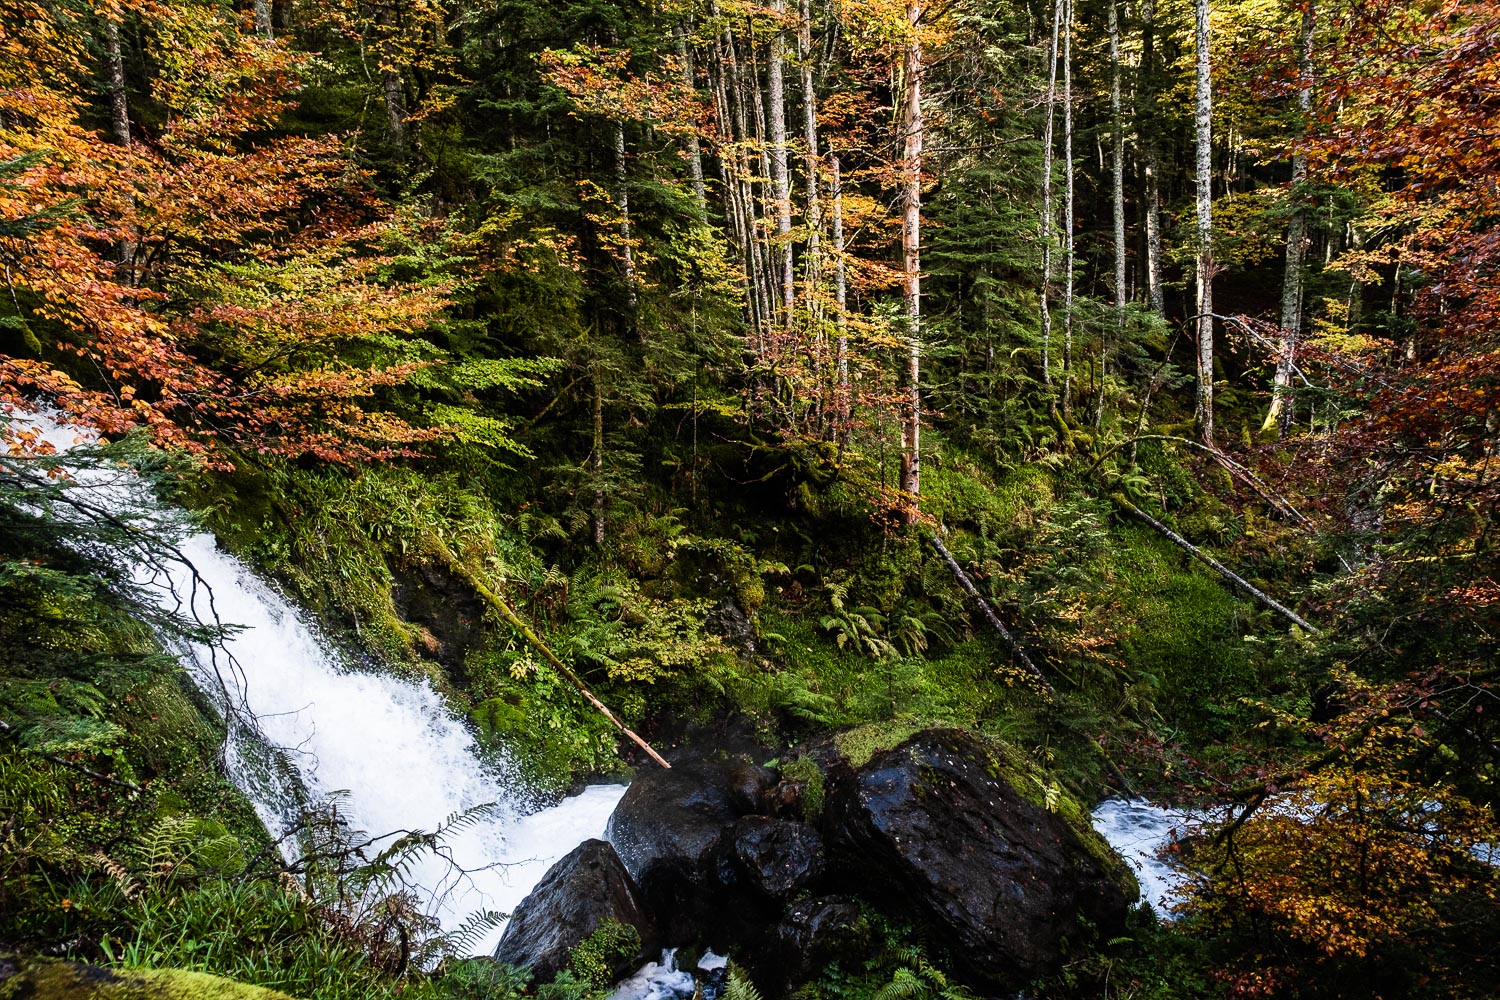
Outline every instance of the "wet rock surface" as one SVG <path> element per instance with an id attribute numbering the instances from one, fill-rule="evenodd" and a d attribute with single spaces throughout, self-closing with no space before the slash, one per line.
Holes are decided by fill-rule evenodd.
<path id="1" fill-rule="evenodd" d="M 721 878 L 721 845 L 739 817 L 757 813 L 762 795 L 775 784 L 775 773 L 746 755 L 721 759 L 680 755 L 670 769 L 651 768 L 638 775 L 612 815 L 606 834 L 640 888 L 647 906 L 658 917 L 667 944 L 683 943 L 703 936 L 712 941 L 723 937 L 726 922 L 740 915 L 724 896 L 735 887 L 725 885 Z"/>
<path id="2" fill-rule="evenodd" d="M 798 890 L 815 883 L 823 875 L 825 864 L 822 840 L 816 831 L 804 823 L 767 816 L 747 816 L 738 820 L 726 835 L 719 878 L 726 888 L 742 887 L 766 899 L 785 900 Z"/>
<path id="3" fill-rule="evenodd" d="M 863 767 L 838 766 L 831 770 L 823 831 L 841 882 L 875 901 L 920 918 L 949 949 L 968 978 L 993 988 L 1014 989 L 1056 965 L 1070 940 L 1082 938 L 1085 920 L 1105 936 L 1122 927 L 1128 902 L 1136 896 L 1121 866 L 1108 864 L 1108 847 L 1090 843 L 1061 817 L 1023 798 L 1008 780 L 1004 766 L 981 739 L 956 729 L 919 732 L 894 749 L 876 754 Z"/>
<path id="4" fill-rule="evenodd" d="M 767 995 L 781 995 L 812 978 L 829 962 L 841 956 L 860 953 L 869 942 L 869 929 L 857 900 L 848 896 L 822 896 L 800 900 L 792 905 L 753 960 L 753 970 L 757 983 L 763 986 Z"/>
<path id="5" fill-rule="evenodd" d="M 896 733 L 881 751 L 865 741 L 857 763 L 833 742 L 808 749 L 798 759 L 767 767 L 771 752 L 730 734 L 673 752 L 671 769 L 649 767 L 640 772 L 612 815 L 607 835 L 618 854 L 616 881 L 639 887 L 639 906 L 656 929 L 660 946 L 731 948 L 767 996 L 788 994 L 834 961 L 860 961 L 872 943 L 861 899 L 921 925 L 966 980 L 985 991 L 1012 991 L 1056 966 L 1072 942 L 1081 945 L 1086 933 L 1114 934 L 1136 892 L 1127 868 L 1086 825 L 1078 827 L 1024 796 L 1017 786 L 1037 783 L 1037 774 L 1001 755 L 1002 746 L 957 729 L 929 729 L 908 736 Z M 535 967 L 538 981 L 566 962 L 565 940 L 575 944 L 588 933 L 580 927 L 527 952 L 549 955 L 545 968 L 506 948 L 511 929 L 496 957 Z M 556 902 L 548 906 L 558 922 L 568 919 Z M 532 911 L 529 897 L 513 924 Z M 548 892 L 553 871 L 536 892 Z"/>
<path id="6" fill-rule="evenodd" d="M 600 840 L 587 840 L 551 868 L 511 917 L 495 953 L 496 960 L 531 968 L 537 981 L 544 982 L 567 966 L 571 951 L 604 924 L 612 921 L 636 928 L 642 943 L 637 954 L 624 956 L 613 971 L 618 976 L 634 968 L 646 956 L 655 954 L 659 946 L 656 924 L 642 900 L 639 889 L 610 843 Z"/>

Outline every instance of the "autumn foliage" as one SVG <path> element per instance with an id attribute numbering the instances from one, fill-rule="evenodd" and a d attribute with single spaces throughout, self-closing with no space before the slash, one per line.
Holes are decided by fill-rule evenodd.
<path id="1" fill-rule="evenodd" d="M 305 57 L 248 32 L 234 16 L 219 9 L 131 2 L 59 17 L 50 6 L 9 0 L 0 5 L 0 253 L 6 284 L 0 402 L 45 401 L 108 435 L 145 427 L 158 442 L 224 460 L 235 450 L 354 461 L 398 454 L 441 433 L 390 413 L 381 398 L 430 361 L 412 335 L 433 323 L 444 305 L 444 288 L 382 281 L 381 243 L 388 228 L 340 136 L 309 138 L 276 134 Z M 96 129 L 87 101 L 95 72 L 85 40 L 107 19 L 137 18 L 156 72 L 150 97 L 159 125 L 133 123 L 128 146 Z"/>

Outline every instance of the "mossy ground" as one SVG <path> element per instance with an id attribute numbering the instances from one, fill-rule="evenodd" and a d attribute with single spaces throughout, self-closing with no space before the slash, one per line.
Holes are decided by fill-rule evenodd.
<path id="1" fill-rule="evenodd" d="M 0 1000 L 293 1000 L 285 994 L 203 973 L 172 969 L 142 969 L 125 972 L 92 965 L 40 958 L 19 960 L 15 975 L 0 981 Z"/>

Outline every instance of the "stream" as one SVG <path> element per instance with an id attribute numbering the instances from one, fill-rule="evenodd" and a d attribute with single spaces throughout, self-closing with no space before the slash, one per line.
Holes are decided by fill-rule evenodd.
<path id="1" fill-rule="evenodd" d="M 451 860 L 425 853 L 408 875 L 444 931 L 455 931 L 478 910 L 512 912 L 553 863 L 586 839 L 603 837 L 608 818 L 626 789 L 624 785 L 598 785 L 542 809 L 503 766 L 484 760 L 469 728 L 427 682 L 354 669 L 288 600 L 243 562 L 223 551 L 210 533 L 196 533 L 179 540 L 178 547 L 206 585 L 195 587 L 188 567 L 173 563 L 165 570 L 136 570 L 164 609 L 191 608 L 204 620 L 244 626 L 221 646 L 175 645 L 194 680 L 219 708 L 254 720 L 254 726 L 232 726 L 227 760 L 231 778 L 247 794 L 272 836 L 283 836 L 297 816 L 299 802 L 337 797 L 340 812 L 356 830 L 392 838 L 408 830 L 432 831 L 458 814 L 482 808 L 479 819 L 443 839 Z M 1189 821 L 1187 815 L 1134 801 L 1109 800 L 1093 812 L 1095 827 L 1139 871 L 1143 897 L 1160 910 L 1179 884 L 1180 876 L 1155 852 Z M 174 516 L 140 480 L 126 472 L 100 469 L 80 472 L 76 478 L 96 502 L 113 511 L 158 512 L 164 525 Z M 615 1000 L 640 1000 L 674 995 L 693 978 L 666 955 L 615 992 Z M 60 426 L 46 414 L 19 415 L 63 453 L 90 437 L 76 428 Z M 497 926 L 471 943 L 475 954 L 491 954 L 504 928 Z M 279 748 L 295 777 L 267 765 L 267 745 Z"/>

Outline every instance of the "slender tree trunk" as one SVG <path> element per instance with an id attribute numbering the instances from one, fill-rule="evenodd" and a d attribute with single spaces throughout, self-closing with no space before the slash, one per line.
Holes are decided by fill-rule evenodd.
<path id="1" fill-rule="evenodd" d="M 767 322 L 769 328 L 781 314 L 778 285 L 778 269 L 775 262 L 769 221 L 774 207 L 769 202 L 777 199 L 774 189 L 769 198 L 762 196 L 761 200 L 763 207 L 760 217 L 761 238 L 758 242 Z M 749 84 L 751 92 L 756 141 L 761 165 L 759 177 L 770 178 L 775 189 L 774 171 L 768 134 L 767 112 L 753 38 L 749 47 Z"/>
<path id="2" fill-rule="evenodd" d="M 593 445 L 591 464 L 594 479 L 593 490 L 594 494 L 592 517 L 593 540 L 596 546 L 603 547 L 605 540 L 605 506 L 606 500 L 603 477 L 604 430 L 603 419 L 603 392 L 600 374 L 596 365 L 593 372 L 593 397 L 592 401 Z"/>
<path id="3" fill-rule="evenodd" d="M 715 39 L 713 53 L 715 57 L 709 61 L 709 79 L 715 105 L 717 157 L 726 224 L 730 239 L 738 253 L 741 267 L 740 284 L 744 297 L 747 325 L 758 337 L 760 328 L 750 277 L 752 272 L 751 259 L 747 255 L 749 240 L 743 225 L 744 217 L 740 207 L 740 182 L 738 170 L 739 144 L 734 125 L 734 114 L 725 80 L 725 67 L 729 64 L 720 39 Z"/>
<path id="4" fill-rule="evenodd" d="M 258 35 L 268 38 L 272 36 L 272 0 L 253 0 L 252 7 L 254 32 Z"/>
<path id="5" fill-rule="evenodd" d="M 451 572 L 468 582 L 474 590 L 567 680 L 574 685 L 591 705 L 662 767 L 669 769 L 671 765 L 637 734 L 624 725 L 593 693 L 572 669 L 567 667 L 496 591 L 485 583 L 477 574 L 457 558 L 445 542 L 435 537 L 429 537 L 428 544 Z"/>
<path id="6" fill-rule="evenodd" d="M 1113 214 L 1115 251 L 1114 270 L 1117 342 L 1123 340 L 1126 322 L 1127 291 L 1126 286 L 1126 232 L 1124 198 L 1124 171 L 1125 143 L 1121 88 L 1120 36 L 1117 0 L 1109 0 L 1108 19 L 1111 72 L 1110 108 L 1113 145 Z M 1107 353 L 1104 335 L 1101 331 L 1099 364 L 1100 372 L 1100 391 L 1096 401 L 1095 424 L 1101 426 L 1104 407 L 1104 378 L 1107 367 Z"/>
<path id="7" fill-rule="evenodd" d="M 1042 200 L 1040 223 L 1040 233 L 1042 250 L 1042 284 L 1040 302 L 1042 337 L 1042 349 L 1041 354 L 1043 385 L 1049 396 L 1049 407 L 1056 407 L 1051 398 L 1050 344 L 1052 325 L 1050 306 L 1050 291 L 1052 276 L 1053 227 L 1052 182 L 1054 151 L 1054 130 L 1057 89 L 1057 66 L 1060 32 L 1064 0 L 1055 0 L 1049 56 L 1048 84 L 1045 99 L 1046 106 L 1043 131 Z"/>
<path id="8" fill-rule="evenodd" d="M 629 204 L 625 132 L 623 122 L 617 121 L 613 123 L 613 133 L 615 160 L 616 198 L 620 213 L 619 228 L 622 246 L 621 259 L 628 307 L 633 314 L 638 304 L 637 293 L 637 282 L 632 239 L 632 229 Z"/>
<path id="9" fill-rule="evenodd" d="M 128 149 L 132 144 L 124 61 L 120 33 L 120 22 L 115 15 L 123 13 L 112 9 L 103 14 L 106 83 L 108 96 L 110 127 L 110 137 L 115 144 Z M 133 271 L 138 248 L 137 240 L 122 237 L 116 249 L 119 262 L 132 272 L 128 283 L 135 286 L 136 280 Z M 127 194 L 127 204 L 133 208 L 135 203 L 134 194 Z"/>
<path id="10" fill-rule="evenodd" d="M 106 84 L 108 97 L 111 140 L 117 145 L 128 148 L 131 144 L 131 126 L 129 114 L 123 54 L 120 33 L 120 21 L 114 16 L 118 11 L 112 10 L 103 15 Z"/>
<path id="11" fill-rule="evenodd" d="M 832 214 L 831 230 L 834 258 L 834 289 L 838 328 L 836 352 L 836 407 L 838 422 L 837 437 L 841 448 L 847 440 L 851 418 L 851 389 L 849 379 L 847 309 L 847 287 L 843 219 L 843 203 L 840 158 L 834 153 L 830 158 Z"/>
<path id="12" fill-rule="evenodd" d="M 1112 499 L 1123 508 L 1156 530 L 1190 555 L 1211 568 L 1227 581 L 1248 595 L 1312 634 L 1320 634 L 1320 630 L 1290 609 L 1254 586 L 1213 557 L 1188 541 L 1169 527 L 1132 504 L 1121 495 L 1116 493 Z"/>
<path id="13" fill-rule="evenodd" d="M 1064 157 L 1065 189 L 1064 220 L 1064 255 L 1065 277 L 1064 304 L 1063 411 L 1064 418 L 1071 418 L 1073 367 L 1072 361 L 1075 264 L 1074 208 L 1075 196 L 1075 177 L 1073 151 L 1073 107 L 1071 45 L 1073 18 L 1073 0 L 1065 0 L 1063 47 Z"/>
<path id="14" fill-rule="evenodd" d="M 707 223 L 707 200 L 700 142 L 698 135 L 695 130 L 688 137 L 688 159 L 689 173 L 700 221 Z M 688 44 L 686 32 L 680 23 L 675 29 L 684 87 L 690 92 L 696 90 L 696 81 L 693 69 L 692 52 Z"/>
<path id="15" fill-rule="evenodd" d="M 1291 390 L 1296 354 L 1300 341 L 1304 277 L 1303 272 L 1307 243 L 1307 214 L 1303 206 L 1303 187 L 1309 174 L 1306 155 L 1299 150 L 1293 154 L 1291 188 L 1292 210 L 1288 220 L 1286 260 L 1281 309 L 1282 338 L 1273 383 L 1272 400 L 1262 431 L 1276 427 L 1279 438 L 1284 438 L 1290 429 L 1293 417 Z M 1311 111 L 1312 89 L 1312 58 L 1315 22 L 1315 8 L 1310 2 L 1304 10 L 1301 29 L 1299 63 L 1300 80 L 1298 102 L 1304 130 Z"/>
<path id="16" fill-rule="evenodd" d="M 1162 244 L 1160 212 L 1159 159 L 1155 120 L 1156 95 L 1155 86 L 1155 22 L 1156 0 L 1143 0 L 1141 10 L 1143 25 L 1142 55 L 1137 93 L 1136 127 L 1142 162 L 1143 184 L 1142 196 L 1144 212 L 1146 283 L 1150 308 L 1159 315 L 1165 314 L 1161 272 Z"/>
<path id="17" fill-rule="evenodd" d="M 821 268 L 820 249 L 822 214 L 820 195 L 819 145 L 817 123 L 818 104 L 814 80 L 811 0 L 801 0 L 798 44 L 804 118 L 806 220 L 808 231 L 805 268 L 807 308 L 812 311 Z"/>
<path id="18" fill-rule="evenodd" d="M 1213 445 L 1213 389 L 1214 355 L 1212 224 L 1212 88 L 1210 54 L 1210 17 L 1209 0 L 1196 0 L 1196 103 L 1195 126 L 1196 146 L 1197 234 L 1198 250 L 1196 271 L 1197 309 L 1197 389 L 1195 419 L 1200 437 L 1206 444 Z"/>
<path id="19" fill-rule="evenodd" d="M 747 305 L 752 317 L 752 328 L 755 332 L 757 356 L 764 358 L 767 348 L 765 335 L 770 322 L 761 263 L 761 245 L 749 158 L 752 141 L 750 121 L 753 115 L 748 103 L 741 64 L 738 58 L 732 32 L 726 27 L 722 35 L 723 63 L 729 69 L 729 80 L 723 84 L 726 94 L 726 107 L 732 95 L 734 112 L 733 125 L 737 132 L 737 139 L 731 146 L 730 155 L 734 164 L 733 172 L 739 223 L 742 235 L 747 287 Z"/>
<path id="20" fill-rule="evenodd" d="M 777 262 L 781 285 L 781 305 L 784 323 L 790 325 L 795 302 L 795 284 L 791 227 L 791 204 L 785 108 L 786 104 L 784 67 L 785 45 L 780 23 L 769 41 L 767 67 L 767 88 L 769 101 L 770 171 L 775 202 L 777 247 L 772 259 Z M 779 17 L 785 15 L 785 0 L 773 0 L 773 9 Z"/>
<path id="21" fill-rule="evenodd" d="M 394 47 L 389 41 L 383 39 L 380 48 L 380 75 L 383 99 L 387 120 L 389 138 L 397 159 L 404 159 L 407 149 L 407 111 L 404 86 L 399 68 L 395 58 Z M 392 13 L 389 6 L 383 4 L 377 13 L 376 24 L 386 31 L 392 30 Z"/>
<path id="22" fill-rule="evenodd" d="M 921 417 L 920 372 L 921 346 L 920 311 L 920 262 L 922 157 L 924 124 L 921 105 L 922 53 L 918 34 L 922 12 L 921 0 L 907 0 L 908 29 L 911 33 L 904 50 L 903 69 L 905 89 L 900 118 L 904 140 L 902 169 L 903 201 L 902 245 L 904 302 L 907 326 L 908 396 L 902 407 L 903 415 L 901 474 L 901 489 L 912 497 L 907 519 L 914 524 L 918 514 L 920 490 L 920 437 Z"/>

